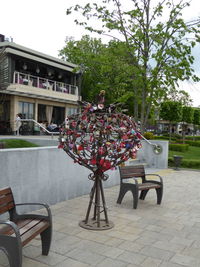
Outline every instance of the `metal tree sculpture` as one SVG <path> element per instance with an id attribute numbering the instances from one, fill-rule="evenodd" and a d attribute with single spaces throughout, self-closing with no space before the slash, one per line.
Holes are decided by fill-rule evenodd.
<path id="1" fill-rule="evenodd" d="M 85 219 L 78 224 L 82 227 L 88 229 L 98 230 L 109 229 L 113 227 L 113 223 L 108 220 L 107 210 L 105 200 L 102 182 L 108 179 L 108 175 L 104 173 L 110 169 L 112 169 L 126 161 L 130 158 L 135 158 L 137 151 L 141 146 L 140 140 L 142 135 L 137 131 L 135 122 L 128 117 L 128 116 L 121 113 L 112 113 L 102 109 L 98 110 L 88 103 L 85 106 L 83 113 L 70 116 L 66 118 L 65 125 L 60 134 L 60 143 L 59 147 L 64 149 L 65 152 L 76 162 L 92 171 L 88 178 L 94 182 L 90 195 L 90 199 Z M 94 204 L 94 213 L 91 219 L 89 218 L 91 210 L 92 204 Z M 104 214 L 104 219 L 99 218 L 102 211 Z"/>

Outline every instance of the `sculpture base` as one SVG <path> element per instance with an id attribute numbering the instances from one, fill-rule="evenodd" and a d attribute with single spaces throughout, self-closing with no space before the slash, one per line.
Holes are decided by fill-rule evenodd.
<path id="1" fill-rule="evenodd" d="M 99 224 L 96 219 L 90 219 L 86 224 L 85 220 L 81 221 L 79 224 L 80 227 L 90 230 L 107 230 L 113 228 L 114 226 L 113 222 L 109 221 L 109 222 L 104 221 L 106 220 L 100 220 Z"/>

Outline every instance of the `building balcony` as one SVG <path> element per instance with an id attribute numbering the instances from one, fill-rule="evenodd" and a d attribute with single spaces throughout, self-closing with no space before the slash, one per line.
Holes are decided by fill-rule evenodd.
<path id="1" fill-rule="evenodd" d="M 15 70 L 13 77 L 13 84 L 19 84 L 34 87 L 42 89 L 49 90 L 56 92 L 75 95 L 78 96 L 78 86 L 73 85 L 48 79 L 19 72 L 16 72 Z"/>

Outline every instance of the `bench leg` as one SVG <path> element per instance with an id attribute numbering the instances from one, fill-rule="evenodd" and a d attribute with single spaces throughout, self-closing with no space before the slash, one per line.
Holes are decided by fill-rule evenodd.
<path id="1" fill-rule="evenodd" d="M 157 198 L 157 204 L 161 204 L 163 193 L 163 188 L 162 187 L 160 188 L 156 188 Z"/>
<path id="2" fill-rule="evenodd" d="M 120 190 L 119 195 L 117 201 L 118 204 L 122 204 L 121 203 L 125 195 L 128 191 L 131 191 L 133 196 L 133 208 L 136 209 L 137 209 L 138 201 L 138 190 L 135 186 L 131 185 L 131 186 L 128 184 L 124 184 L 124 185 L 120 187 Z"/>
<path id="3" fill-rule="evenodd" d="M 49 227 L 40 234 L 41 238 L 42 246 L 42 255 L 48 255 L 50 249 L 52 234 L 52 228 L 51 226 Z"/>
<path id="4" fill-rule="evenodd" d="M 142 190 L 140 194 L 140 199 L 143 200 L 144 200 L 149 190 Z"/>
<path id="5" fill-rule="evenodd" d="M 133 197 L 133 208 L 136 209 L 137 209 L 138 202 L 139 192 L 138 194 L 138 189 L 136 188 L 134 188 L 130 191 L 132 191 Z"/>
<path id="6" fill-rule="evenodd" d="M 120 191 L 119 194 L 117 201 L 118 204 L 122 204 L 121 203 L 127 191 L 131 189 L 129 189 L 124 187 L 120 187 Z"/>
<path id="7" fill-rule="evenodd" d="M 19 243 L 16 237 L 6 236 L 1 236 L 0 239 L 0 249 L 4 251 L 7 256 L 9 261 L 10 267 L 22 267 L 22 248 L 21 243 Z"/>

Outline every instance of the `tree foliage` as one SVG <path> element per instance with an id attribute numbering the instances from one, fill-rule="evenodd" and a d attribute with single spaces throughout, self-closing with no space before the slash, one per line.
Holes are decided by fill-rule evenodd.
<path id="1" fill-rule="evenodd" d="M 169 130 L 170 140 L 171 142 L 172 124 L 172 123 L 176 122 L 180 122 L 182 119 L 182 106 L 181 102 L 171 101 L 169 100 L 162 103 L 161 102 L 160 117 L 163 119 L 169 121 Z"/>
<path id="2" fill-rule="evenodd" d="M 200 109 L 194 109 L 193 124 L 196 125 L 200 125 Z"/>
<path id="3" fill-rule="evenodd" d="M 83 6 L 78 5 L 71 7 L 67 10 L 67 15 L 78 11 L 79 16 L 75 23 L 90 31 L 109 36 L 115 40 L 117 44 L 122 42 L 124 61 L 130 68 L 130 78 L 135 101 L 134 106 L 135 118 L 138 114 L 138 105 L 141 106 L 140 118 L 141 124 L 144 127 L 147 121 L 152 105 L 158 105 L 158 99 L 162 99 L 168 94 L 169 90 L 175 89 L 179 81 L 190 79 L 197 81 L 200 79 L 195 75 L 192 66 L 194 59 L 191 53 L 192 49 L 199 40 L 199 21 L 185 22 L 182 16 L 182 11 L 189 6 L 189 2 L 182 0 L 174 2 L 173 0 L 160 0 L 156 6 L 151 6 L 154 1 L 146 0 L 134 0 L 126 1 L 127 6 L 124 6 L 124 1 L 120 0 L 102 0 L 101 4 L 94 3 Z M 97 19 L 102 24 L 94 23 L 93 19 Z"/>
<path id="4" fill-rule="evenodd" d="M 101 39 L 92 38 L 88 35 L 84 35 L 81 40 L 77 41 L 71 38 L 67 38 L 65 47 L 60 51 L 60 56 L 65 60 L 78 64 L 84 71 L 82 87 L 82 95 L 84 100 L 89 101 L 93 101 L 95 97 L 101 89 L 106 91 L 106 99 L 108 103 L 119 101 L 123 102 L 127 102 L 134 95 L 131 91 L 132 87 L 132 70 L 127 62 L 129 59 L 124 52 L 124 43 L 119 42 L 111 41 L 107 44 L 102 43 Z"/>
<path id="5" fill-rule="evenodd" d="M 182 110 L 182 121 L 187 123 L 191 123 L 193 122 L 194 114 L 194 108 L 192 107 L 184 106 Z"/>
<path id="6" fill-rule="evenodd" d="M 182 119 L 182 104 L 180 102 L 172 101 L 166 101 L 162 103 L 161 102 L 160 117 L 163 119 L 172 122 L 180 122 Z"/>

